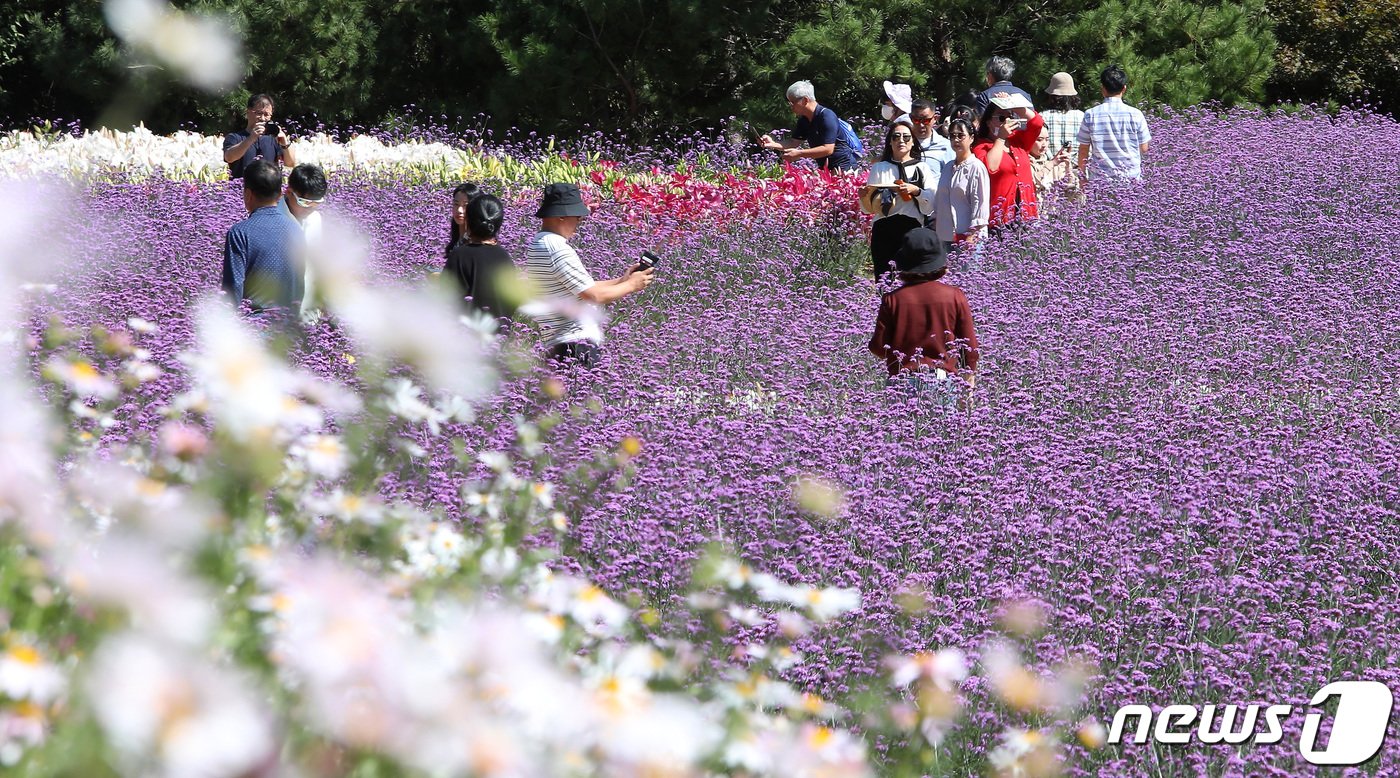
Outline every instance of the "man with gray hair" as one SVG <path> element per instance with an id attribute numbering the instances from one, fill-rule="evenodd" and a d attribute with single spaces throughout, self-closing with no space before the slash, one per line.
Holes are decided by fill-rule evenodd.
<path id="1" fill-rule="evenodd" d="M 786 91 L 787 103 L 798 118 L 795 128 L 783 142 L 777 142 L 769 135 L 763 135 L 759 140 L 763 148 L 779 151 L 786 162 L 802 158 L 812 159 L 822 168 L 845 171 L 855 169 L 859 161 L 844 137 L 839 119 L 831 109 L 817 104 L 813 85 L 806 80 L 793 83 Z M 801 148 L 805 140 L 809 148 Z"/>
<path id="2" fill-rule="evenodd" d="M 1014 61 L 1004 56 L 993 56 L 985 62 L 985 75 L 988 88 L 978 95 L 978 114 L 985 112 L 992 98 L 997 97 L 1009 97 L 1014 94 L 1018 94 L 1024 97 L 1027 102 L 1033 103 L 1034 99 L 1030 94 L 1013 84 L 1010 79 L 1014 73 L 1016 66 Z"/>

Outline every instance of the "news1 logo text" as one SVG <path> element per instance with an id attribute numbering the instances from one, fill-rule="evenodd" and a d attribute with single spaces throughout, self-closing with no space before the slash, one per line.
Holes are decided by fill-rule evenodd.
<path id="1" fill-rule="evenodd" d="M 1160 744 L 1186 744 L 1195 741 L 1205 744 L 1279 743 L 1284 735 L 1282 720 L 1295 712 L 1289 704 L 1259 705 L 1169 705 L 1155 716 L 1147 705 L 1125 705 L 1115 713 L 1107 739 L 1110 744 L 1120 744 L 1128 720 L 1136 718 L 1131 734 L 1133 743 L 1145 743 L 1149 734 Z M 1374 681 L 1337 681 L 1326 684 L 1310 700 L 1310 706 L 1320 706 L 1335 696 L 1338 700 L 1329 739 L 1323 748 L 1316 747 L 1323 714 L 1319 711 L 1306 714 L 1298 747 L 1304 759 L 1313 765 L 1358 765 L 1374 757 L 1383 745 L 1393 708 L 1393 694 L 1385 684 Z"/>

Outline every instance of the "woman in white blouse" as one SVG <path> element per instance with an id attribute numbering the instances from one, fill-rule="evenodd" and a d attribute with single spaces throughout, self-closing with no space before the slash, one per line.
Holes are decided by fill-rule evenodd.
<path id="1" fill-rule="evenodd" d="M 871 254 L 876 278 L 894 270 L 893 258 L 907 232 L 924 224 L 925 217 L 933 212 L 933 198 L 937 184 L 937 176 L 922 160 L 919 145 L 914 138 L 912 123 L 905 117 L 890 125 L 885 139 L 883 156 L 869 171 L 866 185 L 860 190 L 859 202 L 863 212 L 876 214 L 871 233 Z"/>
<path id="2" fill-rule="evenodd" d="M 986 236 L 989 216 L 990 182 L 987 168 L 971 151 L 975 131 L 969 123 L 963 120 L 955 120 L 949 124 L 949 138 L 955 153 L 954 162 L 945 165 L 934 199 L 934 214 L 937 233 L 949 248 L 976 243 Z"/>

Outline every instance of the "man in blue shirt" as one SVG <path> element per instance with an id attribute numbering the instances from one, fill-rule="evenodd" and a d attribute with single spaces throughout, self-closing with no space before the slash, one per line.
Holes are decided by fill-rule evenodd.
<path id="1" fill-rule="evenodd" d="M 786 95 L 790 108 L 799 118 L 790 136 L 780 143 L 768 135 L 761 136 L 760 143 L 765 149 L 781 151 L 782 159 L 789 161 L 805 158 L 813 159 L 820 167 L 836 170 L 854 170 L 859 161 L 842 136 L 837 116 L 832 110 L 816 102 L 813 85 L 807 81 L 798 81 L 788 88 Z M 805 140 L 809 148 L 801 148 Z"/>
<path id="2" fill-rule="evenodd" d="M 230 179 L 243 177 L 247 164 L 260 159 L 295 166 L 296 162 L 289 145 L 289 139 L 284 130 L 275 124 L 270 126 L 277 131 L 271 135 L 267 134 L 272 117 L 274 106 L 272 98 L 265 94 L 257 94 L 250 98 L 246 112 L 247 126 L 244 131 L 231 133 L 225 137 L 223 145 L 223 159 L 229 166 Z"/>
<path id="3" fill-rule="evenodd" d="M 245 168 L 243 178 L 243 199 L 250 216 L 232 226 L 227 234 L 224 248 L 221 287 L 235 305 L 246 298 L 257 312 L 279 308 L 294 313 L 300 305 L 304 292 L 302 265 L 303 234 L 297 222 L 279 209 L 278 200 L 282 191 L 282 175 L 276 164 L 258 159 Z"/>
<path id="4" fill-rule="evenodd" d="M 1014 61 L 1006 57 L 1000 56 L 993 56 L 986 61 L 985 68 L 986 82 L 989 87 L 978 95 L 978 111 L 979 115 L 985 112 L 989 103 L 993 97 L 1007 97 L 1018 94 L 1024 97 L 1028 103 L 1033 103 L 1034 99 L 1029 93 L 1013 84 L 1010 80 L 1016 68 Z"/>
<path id="5" fill-rule="evenodd" d="M 1128 82 L 1126 74 L 1118 65 L 1111 65 L 1102 71 L 1100 78 L 1104 102 L 1085 113 L 1076 138 L 1079 143 L 1078 166 L 1081 176 L 1087 171 L 1089 179 L 1096 181 L 1115 179 L 1135 179 L 1140 177 L 1142 157 L 1147 154 L 1151 135 L 1144 116 L 1140 110 L 1124 103 L 1123 98 Z"/>

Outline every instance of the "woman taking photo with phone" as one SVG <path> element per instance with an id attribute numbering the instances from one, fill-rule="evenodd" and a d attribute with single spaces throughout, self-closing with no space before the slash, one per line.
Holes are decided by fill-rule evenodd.
<path id="1" fill-rule="evenodd" d="M 1004 96 L 994 96 L 983 115 L 972 153 L 985 164 L 991 185 L 990 196 L 989 229 L 994 235 L 1009 226 L 1026 223 L 1038 217 L 1037 204 L 1030 151 L 1040 137 L 1044 122 L 1023 96 L 1012 94 Z"/>
<path id="2" fill-rule="evenodd" d="M 923 225 L 925 217 L 933 212 L 933 196 L 936 191 L 937 177 L 922 160 L 911 122 L 904 118 L 893 123 L 887 132 L 882 157 L 869 172 L 866 185 L 860 190 L 859 203 L 863 211 L 875 215 L 870 244 L 873 268 L 877 278 L 894 269 L 893 258 L 907 232 Z"/>

